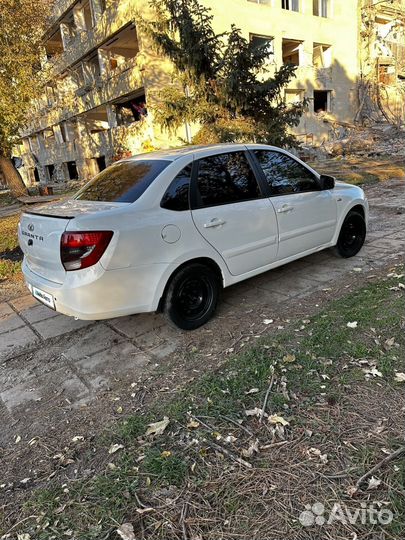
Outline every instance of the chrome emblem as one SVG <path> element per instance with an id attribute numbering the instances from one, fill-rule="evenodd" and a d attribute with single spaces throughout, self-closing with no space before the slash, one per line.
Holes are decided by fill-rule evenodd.
<path id="1" fill-rule="evenodd" d="M 30 232 L 33 232 L 34 230 L 34 226 L 33 224 L 29 224 L 28 227 L 27 227 Z"/>

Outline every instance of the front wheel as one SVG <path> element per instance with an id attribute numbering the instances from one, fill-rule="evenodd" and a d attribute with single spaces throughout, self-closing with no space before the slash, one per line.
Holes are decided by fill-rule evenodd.
<path id="1" fill-rule="evenodd" d="M 210 267 L 197 263 L 193 263 L 179 270 L 171 280 L 167 290 L 164 302 L 164 313 L 169 322 L 184 330 L 193 330 L 205 324 L 212 316 L 215 312 L 219 296 L 220 288 L 220 282 L 216 273 Z"/>
<path id="2" fill-rule="evenodd" d="M 364 243 L 366 235 L 366 224 L 363 216 L 358 212 L 354 211 L 350 211 L 347 215 L 342 225 L 337 244 L 334 249 L 335 253 L 344 258 L 354 257 L 361 249 Z"/>

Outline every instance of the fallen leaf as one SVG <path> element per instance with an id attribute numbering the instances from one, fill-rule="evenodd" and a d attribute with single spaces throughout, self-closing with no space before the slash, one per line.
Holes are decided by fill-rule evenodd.
<path id="1" fill-rule="evenodd" d="M 123 523 L 116 531 L 120 537 L 124 540 L 136 540 L 136 539 L 133 526 L 131 523 Z"/>
<path id="2" fill-rule="evenodd" d="M 262 413 L 262 409 L 257 407 L 253 408 L 255 409 L 245 410 L 246 417 L 247 416 L 255 416 L 260 417 Z M 266 413 L 265 415 L 267 415 Z"/>
<path id="3" fill-rule="evenodd" d="M 171 456 L 173 452 L 165 450 L 167 451 L 162 451 L 161 453 L 161 457 L 163 458 L 167 458 Z"/>
<path id="4" fill-rule="evenodd" d="M 15 444 L 18 444 L 21 440 L 21 436 L 19 435 L 17 435 L 15 439 Z"/>
<path id="5" fill-rule="evenodd" d="M 112 444 L 109 449 L 108 452 L 109 454 L 113 454 L 120 450 L 124 448 L 125 447 L 121 444 Z"/>
<path id="6" fill-rule="evenodd" d="M 276 414 L 272 415 L 270 415 L 268 419 L 269 423 L 276 424 L 280 424 L 283 426 L 288 426 L 289 424 L 289 422 L 287 421 L 282 417 Z"/>
<path id="7" fill-rule="evenodd" d="M 258 453 L 259 451 L 259 442 L 257 438 L 253 443 L 251 443 L 248 449 L 242 449 L 242 455 L 245 457 L 251 457 L 254 453 Z"/>
<path id="8" fill-rule="evenodd" d="M 257 388 L 253 388 L 245 392 L 246 395 L 253 394 L 259 392 L 259 389 Z"/>
<path id="9" fill-rule="evenodd" d="M 77 442 L 84 441 L 84 436 L 75 436 L 72 438 L 72 442 Z"/>
<path id="10" fill-rule="evenodd" d="M 370 375 L 374 377 L 381 377 L 383 376 L 381 371 L 380 371 L 374 366 L 370 369 L 364 369 L 363 367 L 363 370 L 366 375 Z"/>
<path id="11" fill-rule="evenodd" d="M 17 540 L 30 540 L 31 538 L 30 534 L 26 533 L 18 533 L 17 536 Z"/>
<path id="12" fill-rule="evenodd" d="M 319 457 L 320 461 L 324 464 L 326 464 L 328 462 L 328 458 L 326 453 L 324 454 L 322 454 L 321 450 L 317 448 L 311 447 L 307 452 L 307 454 L 311 457 Z"/>
<path id="13" fill-rule="evenodd" d="M 232 443 L 236 441 L 238 439 L 235 436 L 229 435 L 226 437 L 225 437 L 224 441 L 227 443 Z"/>
<path id="14" fill-rule="evenodd" d="M 358 324 L 358 322 L 356 321 L 352 321 L 354 322 L 349 322 L 347 323 L 347 327 L 354 329 L 357 328 Z"/>
<path id="15" fill-rule="evenodd" d="M 187 428 L 191 429 L 195 429 L 199 427 L 200 425 L 200 423 L 199 422 L 195 420 L 191 420 L 187 425 Z"/>
<path id="16" fill-rule="evenodd" d="M 164 416 L 163 420 L 159 421 L 158 422 L 149 424 L 146 432 L 145 435 L 148 436 L 152 435 L 153 436 L 158 436 L 162 434 L 170 423 L 170 421 L 168 417 Z"/>
<path id="17" fill-rule="evenodd" d="M 351 485 L 347 487 L 346 492 L 350 497 L 352 497 L 357 493 L 358 489 L 356 486 L 352 485 Z"/>
<path id="18" fill-rule="evenodd" d="M 293 354 L 288 354 L 283 357 L 282 361 L 286 363 L 291 363 L 295 361 L 296 359 L 295 355 Z"/>
<path id="19" fill-rule="evenodd" d="M 401 372 L 396 372 L 395 375 L 394 380 L 397 382 L 405 382 L 405 373 Z"/>
<path id="20" fill-rule="evenodd" d="M 263 322 L 263 324 L 268 325 L 273 323 L 274 322 L 273 319 L 264 319 Z"/>
<path id="21" fill-rule="evenodd" d="M 369 481 L 367 489 L 368 490 L 376 489 L 381 483 L 381 480 L 373 476 L 369 479 Z"/>

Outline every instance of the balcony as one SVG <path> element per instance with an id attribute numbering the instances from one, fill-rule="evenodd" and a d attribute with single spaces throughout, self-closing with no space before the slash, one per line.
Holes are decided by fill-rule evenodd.
<path id="1" fill-rule="evenodd" d="M 56 0 L 53 7 L 52 12 L 49 18 L 49 25 L 53 25 L 63 15 L 76 3 L 76 0 Z"/>

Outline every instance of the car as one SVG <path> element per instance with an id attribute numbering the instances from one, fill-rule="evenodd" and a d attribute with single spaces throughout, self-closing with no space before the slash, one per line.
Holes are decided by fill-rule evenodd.
<path id="1" fill-rule="evenodd" d="M 143 154 L 116 162 L 89 181 L 73 198 L 24 211 L 19 224 L 19 242 L 24 255 L 22 268 L 28 288 L 38 300 L 58 312 L 81 319 L 96 320 L 147 312 L 162 311 L 172 324 L 184 330 L 192 330 L 206 323 L 213 315 L 223 288 L 324 249 L 332 248 L 341 256 L 347 258 L 357 254 L 365 241 L 368 217 L 368 204 L 362 189 L 317 172 L 290 152 L 277 147 L 257 144 L 221 144 L 209 146 L 192 146 Z"/>

